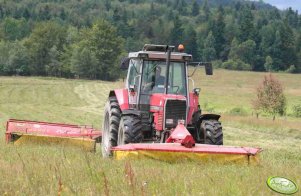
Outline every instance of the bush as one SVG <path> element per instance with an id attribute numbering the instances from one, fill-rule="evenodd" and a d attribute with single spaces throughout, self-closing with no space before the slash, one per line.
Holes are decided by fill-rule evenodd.
<path id="1" fill-rule="evenodd" d="M 236 60 L 236 63 L 234 69 L 237 70 L 251 70 L 251 65 L 243 62 L 244 61 L 238 60 Z"/>
<path id="2" fill-rule="evenodd" d="M 246 116 L 247 115 L 247 111 L 243 108 L 237 107 L 233 108 L 229 111 L 230 114 L 235 115 Z"/>
<path id="3" fill-rule="evenodd" d="M 214 60 L 216 61 L 212 61 L 212 66 L 215 68 L 222 68 L 222 66 L 223 62 L 220 60 Z"/>
<path id="4" fill-rule="evenodd" d="M 301 105 L 294 105 L 293 108 L 293 116 L 296 117 L 301 117 Z"/>
<path id="5" fill-rule="evenodd" d="M 239 59 L 233 60 L 234 59 L 230 59 L 222 64 L 222 68 L 233 70 L 251 70 L 251 65 L 243 62 L 243 61 Z"/>
<path id="6" fill-rule="evenodd" d="M 286 71 L 288 73 L 297 73 L 298 71 L 295 65 L 291 65 Z"/>
<path id="7" fill-rule="evenodd" d="M 229 70 L 233 69 L 232 66 L 233 68 L 234 61 L 230 59 L 229 60 L 225 62 L 222 64 L 222 68 L 227 69 L 231 69 Z"/>

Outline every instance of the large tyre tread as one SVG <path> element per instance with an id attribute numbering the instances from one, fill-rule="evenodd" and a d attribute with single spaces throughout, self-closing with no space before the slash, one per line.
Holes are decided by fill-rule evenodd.
<path id="1" fill-rule="evenodd" d="M 121 125 L 119 128 L 120 130 L 118 131 L 123 131 L 123 138 L 120 138 L 120 142 L 125 143 L 123 144 L 134 143 L 139 143 L 143 140 L 142 129 L 141 118 L 135 115 L 123 115 L 121 121 Z"/>
<path id="2" fill-rule="evenodd" d="M 109 148 L 112 147 L 117 146 L 118 133 L 119 125 L 121 117 L 121 110 L 117 100 L 116 97 L 110 97 L 107 102 L 105 106 L 104 119 L 104 121 L 105 121 L 105 117 L 107 113 L 108 115 L 108 130 L 105 130 L 104 126 L 103 127 L 103 131 L 107 131 L 107 133 L 106 133 L 109 140 Z M 104 146 L 102 148 L 104 158 L 105 157 L 112 155 L 111 154 L 110 150 L 105 150 Z M 103 145 L 105 145 L 103 141 L 102 144 Z M 107 122 L 104 122 L 102 123 L 104 124 Z"/>
<path id="3" fill-rule="evenodd" d="M 222 127 L 220 122 L 216 120 L 204 120 L 201 124 L 201 130 L 204 131 L 205 139 L 205 144 L 218 145 L 223 145 L 223 136 Z"/>

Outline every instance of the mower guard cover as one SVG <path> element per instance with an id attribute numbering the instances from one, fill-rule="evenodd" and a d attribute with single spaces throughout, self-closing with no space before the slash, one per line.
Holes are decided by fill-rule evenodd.
<path id="1" fill-rule="evenodd" d="M 16 145 L 29 144 L 33 143 L 42 144 L 57 144 L 65 146 L 77 146 L 85 150 L 90 151 L 95 151 L 95 146 L 97 141 L 100 141 L 101 133 L 102 132 L 98 131 L 91 127 L 66 124 L 45 122 L 31 121 L 11 119 L 7 121 L 6 132 L 6 142 L 8 143 L 12 142 Z"/>
<path id="2" fill-rule="evenodd" d="M 187 160 L 197 162 L 206 162 L 210 161 L 220 163 L 237 163 L 258 164 L 259 162 L 258 153 L 262 150 L 259 148 L 239 147 L 225 146 L 216 146 L 212 145 L 196 144 L 194 148 L 189 148 L 185 147 L 178 143 L 165 143 L 161 144 L 160 143 L 156 144 L 130 144 L 114 147 L 113 151 L 113 155 L 115 159 L 119 160 L 127 158 L 132 158 L 137 159 L 148 158 L 170 162 L 178 162 L 183 160 Z"/>
<path id="3" fill-rule="evenodd" d="M 148 158 L 170 162 L 177 162 L 185 160 L 188 160 L 201 163 L 210 161 L 220 163 L 236 163 L 255 164 L 255 165 L 259 163 L 259 158 L 258 156 L 261 149 L 259 148 L 241 147 L 210 145 L 200 144 L 196 144 L 192 137 L 183 124 L 179 124 L 175 129 L 170 136 L 166 141 L 168 143 L 150 143 L 128 144 L 115 147 L 112 149 L 114 158 L 118 160 L 129 158 L 140 159 L 144 158 Z"/>

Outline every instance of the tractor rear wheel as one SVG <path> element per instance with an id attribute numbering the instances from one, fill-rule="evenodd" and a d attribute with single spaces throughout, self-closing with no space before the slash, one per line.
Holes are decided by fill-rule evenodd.
<path id="1" fill-rule="evenodd" d="M 116 98 L 117 97 L 110 97 L 107 102 L 105 106 L 104 113 L 103 125 L 102 146 L 102 153 L 103 157 L 108 157 L 112 155 L 111 148 L 115 146 L 117 146 L 118 132 L 120 121 L 121 116 L 121 112 L 120 107 Z"/>
<path id="2" fill-rule="evenodd" d="M 219 121 L 211 119 L 212 120 L 203 120 L 200 127 L 201 129 L 201 131 L 204 135 L 204 142 L 205 144 L 216 145 L 223 145 L 223 135 L 221 123 Z"/>
<path id="3" fill-rule="evenodd" d="M 140 117 L 136 115 L 125 115 L 121 117 L 121 119 L 118 134 L 118 145 L 121 145 L 131 143 L 139 143 L 141 142 L 143 138 L 142 131 L 142 126 Z"/>

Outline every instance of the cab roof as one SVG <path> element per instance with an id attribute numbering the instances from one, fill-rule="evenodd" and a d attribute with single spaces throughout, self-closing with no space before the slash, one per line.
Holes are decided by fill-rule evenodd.
<path id="1" fill-rule="evenodd" d="M 192 59 L 192 55 L 186 53 L 178 52 L 174 52 L 174 46 L 163 45 L 159 45 L 145 44 L 142 50 L 137 52 L 133 52 L 129 53 L 129 58 L 138 58 L 154 60 L 166 60 L 167 56 L 167 50 L 169 49 L 172 51 L 171 54 L 170 60 L 175 61 L 191 61 Z"/>

